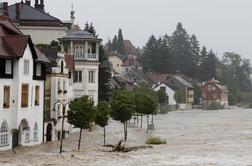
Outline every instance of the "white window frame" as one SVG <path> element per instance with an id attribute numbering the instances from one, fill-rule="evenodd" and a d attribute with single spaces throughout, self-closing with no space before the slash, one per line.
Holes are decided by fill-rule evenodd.
<path id="1" fill-rule="evenodd" d="M 9 140 L 8 135 L 9 137 L 8 130 L 8 125 L 6 121 L 5 121 L 1 124 L 0 129 L 0 147 L 7 146 L 9 145 Z"/>
<path id="2" fill-rule="evenodd" d="M 76 70 L 74 73 L 74 79 L 76 83 L 81 83 L 83 81 L 83 77 L 82 72 L 83 74 L 82 70 Z M 77 76 L 76 78 L 76 74 L 77 72 Z M 81 78 L 80 80 L 80 76 L 81 74 Z"/>
<path id="3" fill-rule="evenodd" d="M 41 65 L 42 64 L 38 63 L 36 65 L 36 76 L 41 76 Z"/>
<path id="4" fill-rule="evenodd" d="M 93 70 L 89 70 L 88 75 L 89 79 L 88 77 L 89 83 L 95 83 L 95 71 Z"/>
<path id="5" fill-rule="evenodd" d="M 29 129 L 25 129 L 24 132 L 25 139 L 25 143 L 29 143 L 31 141 L 30 138 L 30 129 L 28 128 Z"/>
<path id="6" fill-rule="evenodd" d="M 30 63 L 28 59 L 24 59 L 24 67 L 23 65 L 24 69 L 23 68 L 24 72 L 23 74 L 25 75 L 29 75 L 29 71 L 30 73 L 29 69 L 30 65 L 29 67 Z"/>
<path id="7" fill-rule="evenodd" d="M 89 95 L 89 97 L 88 97 L 90 101 L 94 102 L 94 95 Z"/>
<path id="8" fill-rule="evenodd" d="M 38 127 L 37 123 L 35 123 L 33 133 L 33 141 L 35 141 L 33 142 L 38 141 Z"/>
<path id="9" fill-rule="evenodd" d="M 5 74 L 12 74 L 12 61 L 10 60 L 6 60 L 5 65 Z"/>

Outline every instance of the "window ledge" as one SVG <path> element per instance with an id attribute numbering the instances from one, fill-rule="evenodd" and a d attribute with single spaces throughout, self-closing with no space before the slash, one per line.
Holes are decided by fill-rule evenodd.
<path id="1" fill-rule="evenodd" d="M 10 145 L 11 144 L 8 144 L 4 145 L 0 145 L 0 147 L 6 147 Z"/>

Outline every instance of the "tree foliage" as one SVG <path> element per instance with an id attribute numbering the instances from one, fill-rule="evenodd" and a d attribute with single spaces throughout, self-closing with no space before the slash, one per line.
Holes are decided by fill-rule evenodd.
<path id="1" fill-rule="evenodd" d="M 74 127 L 79 128 L 80 128 L 80 132 L 79 139 L 78 149 L 80 149 L 81 139 L 82 133 L 82 129 L 92 128 L 91 127 L 91 125 L 94 120 L 95 115 L 95 111 L 94 102 L 89 100 L 88 96 L 84 96 L 82 97 L 77 99 L 77 98 L 71 101 L 69 105 L 68 116 L 68 123 L 73 125 Z"/>
<path id="2" fill-rule="evenodd" d="M 69 105 L 68 116 L 68 122 L 73 125 L 75 126 L 73 127 L 84 129 L 90 128 L 91 123 L 94 121 L 94 117 L 95 109 L 93 101 L 90 101 L 87 95 L 82 97 L 77 99 L 77 98 L 71 101 Z"/>

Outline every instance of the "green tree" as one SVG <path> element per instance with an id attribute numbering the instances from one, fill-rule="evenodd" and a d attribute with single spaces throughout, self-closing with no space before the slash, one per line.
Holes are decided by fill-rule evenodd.
<path id="1" fill-rule="evenodd" d="M 184 90 L 180 89 L 179 89 L 175 91 L 174 99 L 175 99 L 177 103 L 182 103 L 186 101 L 186 95 Z"/>
<path id="2" fill-rule="evenodd" d="M 110 111 L 110 107 L 108 103 L 106 102 L 99 102 L 96 108 L 95 121 L 95 123 L 101 127 L 103 127 L 104 131 L 104 147 L 106 144 L 106 127 L 108 124 L 109 117 Z"/>
<path id="3" fill-rule="evenodd" d="M 61 47 L 58 41 L 53 40 L 53 42 L 52 40 L 50 44 L 46 44 L 40 43 L 36 45 L 38 48 L 43 49 L 54 49 L 58 51 L 61 51 Z"/>
<path id="4" fill-rule="evenodd" d="M 200 100 L 202 96 L 202 91 L 200 86 L 195 83 L 193 84 L 194 94 L 194 104 L 196 105 L 200 104 Z"/>
<path id="5" fill-rule="evenodd" d="M 91 127 L 91 124 L 94 120 L 95 107 L 93 102 L 89 100 L 88 96 L 83 96 L 83 97 L 76 99 L 72 100 L 69 105 L 68 116 L 68 123 L 74 125 L 74 127 L 79 128 L 80 128 L 79 142 L 78 147 L 78 151 L 80 148 L 82 132 L 83 129 L 87 129 Z"/>
<path id="6" fill-rule="evenodd" d="M 131 92 L 123 91 L 115 90 L 112 95 L 111 106 L 111 117 L 115 120 L 119 121 L 124 124 L 124 139 L 126 142 L 127 138 L 127 121 L 130 120 L 135 109 L 134 107 L 134 103 L 133 96 Z"/>
<path id="7" fill-rule="evenodd" d="M 144 70 L 146 72 L 154 72 L 156 70 L 154 64 L 153 66 L 153 62 L 154 62 L 156 58 L 157 48 L 157 40 L 155 36 L 153 35 L 151 35 L 149 39 L 144 48 L 144 51 L 142 59 Z"/>
<path id="8" fill-rule="evenodd" d="M 167 95 L 165 91 L 161 89 L 157 91 L 157 94 L 159 101 L 160 104 L 164 104 L 168 102 L 167 99 Z"/>
<path id="9" fill-rule="evenodd" d="M 135 108 L 136 112 L 143 114 L 146 114 L 147 116 L 147 132 L 148 134 L 149 122 L 149 115 L 154 114 L 157 108 L 157 103 L 155 99 L 156 98 L 147 93 L 142 93 L 144 92 L 140 93 L 138 92 L 136 93 L 135 94 Z"/>
<path id="10" fill-rule="evenodd" d="M 61 51 L 61 47 L 58 41 L 53 40 L 52 42 L 51 40 L 50 46 L 58 51 Z"/>
<path id="11" fill-rule="evenodd" d="M 112 49 L 113 51 L 117 51 L 118 53 L 118 40 L 116 35 L 115 35 L 112 41 Z"/>
<path id="12" fill-rule="evenodd" d="M 99 69 L 99 79 L 98 86 L 99 92 L 98 97 L 99 101 L 109 101 L 111 97 L 112 89 L 110 84 L 111 76 L 110 62 L 109 61 L 107 55 L 103 46 L 102 44 L 99 48 L 99 60 L 100 64 Z"/>
<path id="13" fill-rule="evenodd" d="M 118 33 L 117 48 L 118 53 L 122 54 L 123 56 L 125 54 L 124 41 L 122 31 L 122 29 L 119 29 Z"/>
<path id="14" fill-rule="evenodd" d="M 173 34 L 172 33 L 172 38 L 171 45 L 174 57 L 176 61 L 175 60 L 177 70 L 178 70 L 182 73 L 191 76 L 194 74 L 193 67 L 194 69 L 193 58 L 190 51 L 191 46 L 190 42 L 190 38 L 187 32 L 183 27 L 181 23 L 178 23 L 177 27 Z"/>
<path id="15" fill-rule="evenodd" d="M 96 32 L 95 27 L 94 27 L 92 22 L 89 24 L 87 21 L 84 28 L 84 31 L 86 31 L 92 34 L 97 38 L 98 38 L 98 34 Z"/>
<path id="16" fill-rule="evenodd" d="M 217 67 L 219 62 L 217 57 L 216 56 L 211 49 L 209 53 L 206 48 L 207 47 L 203 47 L 201 53 L 201 61 L 199 66 L 198 75 L 197 73 L 197 78 L 202 81 L 206 81 L 217 77 Z"/>

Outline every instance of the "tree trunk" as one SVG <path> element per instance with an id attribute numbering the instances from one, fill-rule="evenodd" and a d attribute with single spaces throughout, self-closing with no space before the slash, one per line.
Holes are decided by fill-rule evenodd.
<path id="1" fill-rule="evenodd" d="M 141 129 L 142 127 L 142 114 L 141 116 Z"/>
<path id="2" fill-rule="evenodd" d="M 104 125 L 104 147 L 106 144 L 106 130 Z"/>
<path id="3" fill-rule="evenodd" d="M 80 130 L 79 141 L 78 146 L 78 150 L 80 150 L 81 139 L 82 135 L 82 127 Z"/>
<path id="4" fill-rule="evenodd" d="M 148 134 L 149 124 L 149 115 L 147 115 L 147 132 Z"/>
<path id="5" fill-rule="evenodd" d="M 154 123 L 154 118 L 152 113 L 152 126 Z"/>
<path id="6" fill-rule="evenodd" d="M 127 132 L 128 124 L 127 126 L 128 122 L 126 120 L 126 124 L 125 137 L 125 143 L 127 140 Z"/>
<path id="7" fill-rule="evenodd" d="M 124 125 L 124 140 L 126 143 L 125 131 L 126 130 L 125 127 L 125 122 L 123 123 Z"/>

